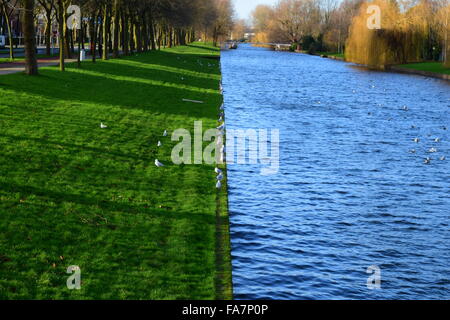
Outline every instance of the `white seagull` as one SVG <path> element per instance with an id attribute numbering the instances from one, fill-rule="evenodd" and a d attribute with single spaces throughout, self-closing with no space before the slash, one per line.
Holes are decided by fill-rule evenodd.
<path id="1" fill-rule="evenodd" d="M 167 137 L 168 133 L 166 129 L 163 134 L 164 137 Z"/>
<path id="2" fill-rule="evenodd" d="M 225 124 L 224 122 L 221 126 L 217 127 L 218 130 L 223 130 L 225 128 Z"/>
<path id="3" fill-rule="evenodd" d="M 220 169 L 216 167 L 215 169 L 215 173 L 220 174 L 222 173 L 222 169 L 221 171 Z"/>
<path id="4" fill-rule="evenodd" d="M 223 186 L 222 185 L 220 181 L 217 181 L 216 188 L 219 189 Z"/>
<path id="5" fill-rule="evenodd" d="M 220 110 L 224 110 L 225 108 L 223 103 L 220 108 Z"/>
<path id="6" fill-rule="evenodd" d="M 100 125 L 101 130 L 102 129 L 104 129 L 109 128 L 107 126 L 102 123 Z"/>
<path id="7" fill-rule="evenodd" d="M 162 146 L 161 140 L 160 142 L 159 140 L 157 146 L 160 147 Z"/>
<path id="8" fill-rule="evenodd" d="M 161 162 L 160 163 L 158 159 L 155 160 L 155 165 L 158 167 L 164 167 L 164 166 Z"/>
<path id="9" fill-rule="evenodd" d="M 415 138 L 412 140 L 416 143 L 419 143 L 420 141 L 420 139 L 419 138 Z"/>
<path id="10" fill-rule="evenodd" d="M 223 178 L 223 174 L 220 174 L 215 178 L 219 181 L 223 180 L 224 176 Z"/>
<path id="11" fill-rule="evenodd" d="M 431 148 L 431 150 L 430 148 L 428 152 L 431 153 L 436 153 L 438 150 L 435 148 Z"/>

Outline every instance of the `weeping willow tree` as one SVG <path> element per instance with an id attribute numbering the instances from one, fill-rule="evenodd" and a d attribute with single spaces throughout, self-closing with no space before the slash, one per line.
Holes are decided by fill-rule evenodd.
<path id="1" fill-rule="evenodd" d="M 383 69 L 389 65 L 420 61 L 427 58 L 427 47 L 430 47 L 429 40 L 433 31 L 431 24 L 433 20 L 433 15 L 428 1 L 424 0 L 412 7 L 401 10 L 396 1 L 382 0 L 376 0 L 372 2 L 362 4 L 359 14 L 353 19 L 347 44 L 346 56 L 349 61 L 366 65 L 373 68 Z M 368 8 L 373 5 L 379 6 L 381 15 L 379 28 L 368 28 L 368 20 L 373 13 L 369 13 Z"/>
<path id="2" fill-rule="evenodd" d="M 436 19 L 435 20 L 437 25 L 437 29 L 441 39 L 443 50 L 443 55 L 444 65 L 446 68 L 450 68 L 450 1 L 446 0 L 443 5 L 439 10 L 436 15 Z"/>

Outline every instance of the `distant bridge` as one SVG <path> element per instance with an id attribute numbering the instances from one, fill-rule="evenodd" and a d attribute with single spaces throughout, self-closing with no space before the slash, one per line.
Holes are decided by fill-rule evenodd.
<path id="1" fill-rule="evenodd" d="M 271 47 L 275 50 L 280 51 L 286 51 L 290 50 L 290 49 L 292 45 L 288 43 L 289 44 L 283 43 L 252 43 L 255 45 Z"/>

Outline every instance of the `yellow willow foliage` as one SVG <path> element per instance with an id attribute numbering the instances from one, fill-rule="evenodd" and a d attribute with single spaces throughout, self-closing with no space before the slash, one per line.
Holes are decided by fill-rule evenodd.
<path id="1" fill-rule="evenodd" d="M 427 10 L 423 8 L 418 8 L 414 11 L 411 9 L 404 13 L 401 12 L 396 2 L 387 0 L 375 0 L 375 1 L 363 3 L 360 8 L 360 12 L 353 20 L 350 29 L 349 37 L 346 46 L 346 59 L 353 62 L 366 65 L 370 67 L 383 69 L 389 65 L 416 61 L 420 60 L 423 45 L 429 29 L 427 23 Z M 381 11 L 381 29 L 368 29 L 367 22 L 371 15 L 367 13 L 368 6 L 377 5 Z"/>
<path id="2" fill-rule="evenodd" d="M 436 16 L 436 20 L 438 27 L 439 33 L 442 40 L 444 51 L 444 67 L 450 68 L 450 4 L 440 9 Z"/>
<path id="3" fill-rule="evenodd" d="M 258 32 L 255 36 L 253 41 L 257 43 L 268 43 L 268 36 L 266 32 Z"/>

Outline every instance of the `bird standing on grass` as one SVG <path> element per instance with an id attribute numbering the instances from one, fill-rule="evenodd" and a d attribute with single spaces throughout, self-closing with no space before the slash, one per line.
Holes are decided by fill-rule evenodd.
<path id="1" fill-rule="evenodd" d="M 163 134 L 164 137 L 167 137 L 168 133 L 166 129 Z"/>
<path id="2" fill-rule="evenodd" d="M 100 125 L 101 130 L 102 129 L 106 129 L 108 127 L 102 123 Z"/>
<path id="3" fill-rule="evenodd" d="M 217 181 L 216 188 L 219 189 L 222 187 L 221 181 Z"/>
<path id="4" fill-rule="evenodd" d="M 158 167 L 164 167 L 164 166 L 157 158 L 155 161 L 155 165 Z"/>
<path id="5" fill-rule="evenodd" d="M 157 146 L 160 147 L 162 146 L 161 140 L 160 142 L 159 140 Z"/>

